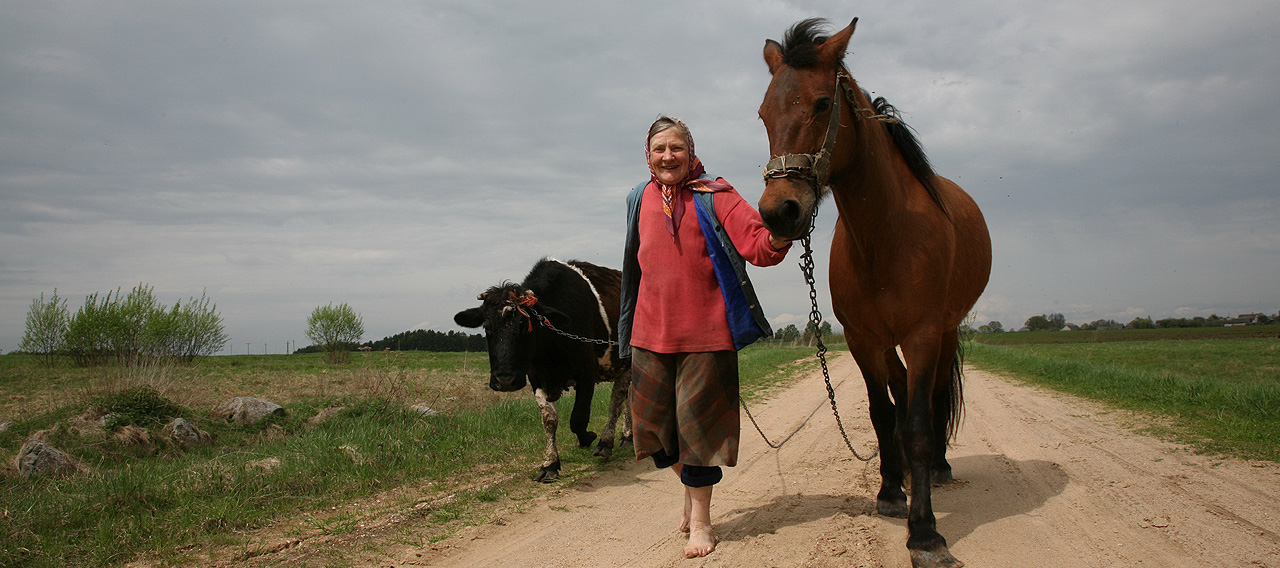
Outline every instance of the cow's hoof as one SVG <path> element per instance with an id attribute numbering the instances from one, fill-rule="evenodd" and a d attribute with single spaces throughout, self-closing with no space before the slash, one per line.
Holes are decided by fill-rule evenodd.
<path id="1" fill-rule="evenodd" d="M 578 445 L 580 449 L 588 449 L 597 438 L 597 434 L 588 430 L 587 432 L 578 435 Z"/>
<path id="2" fill-rule="evenodd" d="M 931 551 L 911 549 L 910 551 L 913 568 L 960 568 L 964 566 L 964 563 L 952 556 L 944 545 L 943 546 L 938 549 Z"/>
<path id="3" fill-rule="evenodd" d="M 597 446 L 593 454 L 598 457 L 603 457 L 606 461 L 612 457 L 613 449 L 613 444 L 601 441 Z"/>
<path id="4" fill-rule="evenodd" d="M 559 478 L 560 462 L 558 461 L 550 465 L 541 467 L 538 473 L 534 476 L 533 480 L 537 482 L 546 483 L 551 483 Z"/>
<path id="5" fill-rule="evenodd" d="M 898 500 L 882 500 L 877 501 L 877 513 L 885 517 L 902 518 L 907 518 L 908 514 L 908 505 L 906 499 Z"/>

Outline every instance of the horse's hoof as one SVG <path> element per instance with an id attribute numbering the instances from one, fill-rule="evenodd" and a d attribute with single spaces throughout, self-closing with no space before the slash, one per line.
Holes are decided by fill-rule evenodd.
<path id="1" fill-rule="evenodd" d="M 932 473 L 932 486 L 941 486 L 956 481 L 950 468 L 945 470 L 934 470 Z"/>
<path id="2" fill-rule="evenodd" d="M 597 438 L 597 434 L 588 430 L 587 432 L 578 436 L 578 445 L 580 449 L 588 449 Z"/>
<path id="3" fill-rule="evenodd" d="M 961 568 L 965 564 L 950 554 L 947 548 L 944 546 L 935 551 L 911 550 L 910 551 L 913 568 Z"/>
<path id="4" fill-rule="evenodd" d="M 879 500 L 877 503 L 877 513 L 884 517 L 903 518 L 907 518 L 908 514 L 908 505 L 906 500 L 898 501 Z"/>
<path id="5" fill-rule="evenodd" d="M 632 444 L 632 435 L 627 435 L 622 437 L 619 443 L 619 447 L 623 447 L 628 446 Z"/>

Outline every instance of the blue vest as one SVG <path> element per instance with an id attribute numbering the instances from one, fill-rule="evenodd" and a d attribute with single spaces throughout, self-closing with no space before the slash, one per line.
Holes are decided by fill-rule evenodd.
<path id="1" fill-rule="evenodd" d="M 713 193 L 694 192 L 696 216 L 708 250 L 725 304 L 728 323 L 735 349 L 739 350 L 759 339 L 772 336 L 772 331 L 746 272 L 746 262 L 729 238 L 715 211 Z M 631 353 L 630 338 L 641 273 L 638 261 L 639 236 L 638 227 L 640 208 L 646 181 L 635 187 L 627 197 L 628 226 L 621 280 L 621 306 L 618 330 L 620 357 L 629 357 Z"/>

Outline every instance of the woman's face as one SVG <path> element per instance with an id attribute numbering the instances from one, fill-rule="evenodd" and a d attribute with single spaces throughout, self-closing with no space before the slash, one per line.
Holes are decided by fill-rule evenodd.
<path id="1" fill-rule="evenodd" d="M 649 165 L 660 183 L 667 185 L 674 185 L 685 179 L 690 169 L 690 156 L 687 141 L 683 132 L 678 128 L 669 128 L 658 133 L 651 138 L 649 144 Z"/>

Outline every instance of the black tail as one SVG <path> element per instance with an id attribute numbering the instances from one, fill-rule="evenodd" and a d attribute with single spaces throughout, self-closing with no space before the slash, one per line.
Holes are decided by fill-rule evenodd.
<path id="1" fill-rule="evenodd" d="M 958 342 L 955 356 L 951 362 L 950 377 L 947 389 L 947 394 L 944 400 L 945 408 L 940 412 L 935 413 L 935 417 L 945 413 L 947 417 L 947 442 L 954 440 L 958 433 L 963 416 L 963 378 L 962 374 L 964 355 L 964 342 Z"/>

